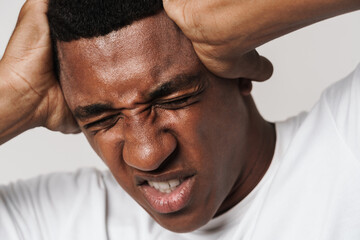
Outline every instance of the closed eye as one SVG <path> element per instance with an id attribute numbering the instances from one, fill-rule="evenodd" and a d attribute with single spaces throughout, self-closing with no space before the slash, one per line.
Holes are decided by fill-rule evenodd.
<path id="1" fill-rule="evenodd" d="M 193 95 L 186 95 L 188 96 L 184 96 L 166 101 L 159 102 L 156 104 L 156 108 L 157 107 L 165 109 L 173 109 L 173 110 L 177 109 L 182 108 L 189 105 L 194 103 L 194 101 L 192 101 Z"/>
<path id="2" fill-rule="evenodd" d="M 206 88 L 206 84 L 200 84 L 196 86 L 195 90 L 186 94 L 186 93 L 180 96 L 168 99 L 166 99 L 160 100 L 155 102 L 154 107 L 163 108 L 161 109 L 175 110 L 187 107 L 198 102 L 199 100 L 199 96 L 204 92 Z"/>
<path id="3" fill-rule="evenodd" d="M 83 127 L 86 129 L 91 129 L 91 132 L 94 134 L 101 130 L 107 130 L 111 128 L 118 122 L 121 117 L 121 115 L 119 114 L 115 114 L 103 118 L 96 121 L 88 124 Z"/>

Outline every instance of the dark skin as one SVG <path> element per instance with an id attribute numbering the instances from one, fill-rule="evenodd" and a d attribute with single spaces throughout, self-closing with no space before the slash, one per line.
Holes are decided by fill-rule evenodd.
<path id="1" fill-rule="evenodd" d="M 160 225 L 174 232 L 186 232 L 194 230 L 205 224 L 211 219 L 225 212 L 239 202 L 254 188 L 264 175 L 271 161 L 275 143 L 275 135 L 274 126 L 261 118 L 250 95 L 251 87 L 247 81 L 222 79 L 212 74 L 202 65 L 193 49 L 191 43 L 163 12 L 155 16 L 138 21 L 127 27 L 103 37 L 73 41 L 68 43 L 59 42 L 58 47 L 61 66 L 61 83 L 65 98 L 79 125 L 93 148 L 107 165 L 117 181 Z M 141 189 L 141 179 L 148 178 L 163 179 L 178 174 L 191 176 L 195 182 L 189 203 L 181 211 L 165 214 L 155 211 L 145 199 Z"/>
<path id="2" fill-rule="evenodd" d="M 107 164 L 119 183 L 163 226 L 174 231 L 190 231 L 204 224 L 213 217 L 225 212 L 245 197 L 261 179 L 269 165 L 273 154 L 275 139 L 274 127 L 260 117 L 249 94 L 249 84 L 235 80 L 220 79 L 209 73 L 199 62 L 189 41 L 163 16 L 144 20 L 109 36 L 59 45 L 62 64 L 62 86 L 71 110 L 67 106 L 53 72 L 49 29 L 46 16 L 48 0 L 27 0 L 20 13 L 16 28 L 0 63 L 0 144 L 31 128 L 42 126 L 55 131 L 72 133 L 80 131 L 71 113 L 85 109 L 77 107 L 91 105 L 87 110 L 103 114 L 85 120 L 77 120 L 93 147 Z M 316 0 L 288 1 L 284 0 L 264 1 L 205 0 L 201 1 L 169 0 L 163 2 L 167 14 L 175 21 L 192 43 L 198 56 L 207 69 L 219 76 L 227 78 L 242 78 L 265 80 L 271 75 L 272 69 L 268 61 L 259 57 L 253 49 L 259 45 L 297 29 L 327 18 L 360 8 L 359 0 Z M 196 185 L 191 200 L 185 208 L 178 212 L 165 215 L 154 212 L 142 196 L 136 176 L 143 175 L 159 176 L 180 170 L 193 173 Z M 168 96 L 162 96 L 148 92 L 179 74 L 190 76 L 199 76 L 208 83 L 204 91 L 189 99 L 192 105 L 183 99 L 200 88 L 179 89 Z M 103 118 L 107 119 L 94 137 L 91 133 L 91 129 L 88 124 Z M 181 105 L 171 109 L 165 109 L 163 100 L 174 102 L 168 106 Z M 123 119 L 112 118 L 111 113 L 122 112 Z"/>

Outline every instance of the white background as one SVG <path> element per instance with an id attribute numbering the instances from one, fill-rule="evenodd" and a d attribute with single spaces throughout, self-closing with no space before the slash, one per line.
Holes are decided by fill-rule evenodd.
<path id="1" fill-rule="evenodd" d="M 274 76 L 268 82 L 255 85 L 253 93 L 258 106 L 265 118 L 272 121 L 283 120 L 302 111 L 310 109 L 319 97 L 324 88 L 350 73 L 360 61 L 360 10 L 310 26 L 273 41 L 263 46 L 258 49 L 261 54 L 268 57 L 273 63 L 275 68 Z M 12 140 L 0 146 L 0 183 L 5 183 L 19 179 L 24 179 L 53 171 L 71 171 L 86 166 L 94 166 L 100 168 L 105 168 L 105 166 L 88 145 L 83 135 L 64 135 L 52 132 L 42 128 L 37 128 L 26 132 Z M 0 56 L 2 56 L 17 19 L 17 15 L 24 0 L 0 0 Z"/>

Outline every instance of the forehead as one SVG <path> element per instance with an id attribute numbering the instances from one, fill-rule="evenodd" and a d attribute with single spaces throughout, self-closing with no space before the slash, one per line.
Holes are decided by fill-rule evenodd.
<path id="1" fill-rule="evenodd" d="M 107 35 L 90 39 L 84 39 L 68 42 L 59 42 L 58 47 L 60 66 L 60 78 L 65 97 L 70 107 L 74 108 L 81 104 L 90 104 L 95 101 L 110 102 L 114 99 L 125 99 L 138 98 L 153 86 L 157 85 L 179 73 L 192 74 L 199 70 L 201 65 L 192 47 L 191 43 L 168 17 L 163 13 L 138 21 L 126 27 Z"/>

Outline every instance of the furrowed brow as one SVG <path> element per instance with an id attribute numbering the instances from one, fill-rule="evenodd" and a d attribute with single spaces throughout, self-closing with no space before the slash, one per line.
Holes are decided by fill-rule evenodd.
<path id="1" fill-rule="evenodd" d="M 152 100 L 167 96 L 178 91 L 191 88 L 199 85 L 202 84 L 203 80 L 201 76 L 201 72 L 199 72 L 193 75 L 181 74 L 174 77 L 158 86 L 148 94 L 148 98 Z"/>
<path id="2" fill-rule="evenodd" d="M 158 86 L 148 94 L 147 98 L 149 98 L 151 102 L 152 100 L 167 96 L 178 91 L 202 85 L 204 82 L 201 72 L 192 75 L 190 74 L 181 74 L 174 77 Z M 98 116 L 106 112 L 110 112 L 115 110 L 111 104 L 97 103 L 91 105 L 83 106 L 77 106 L 74 112 L 74 117 L 80 120 L 80 121 L 84 121 L 90 118 Z"/>
<path id="3" fill-rule="evenodd" d="M 74 117 L 82 121 L 83 121 L 92 117 L 98 116 L 106 112 L 112 111 L 114 110 L 111 104 L 96 103 L 94 104 L 93 104 L 85 106 L 80 106 L 75 109 L 74 113 Z"/>

